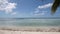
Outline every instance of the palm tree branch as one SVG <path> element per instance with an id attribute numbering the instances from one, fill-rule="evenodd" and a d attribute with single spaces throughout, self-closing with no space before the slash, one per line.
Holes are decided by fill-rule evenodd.
<path id="1" fill-rule="evenodd" d="M 55 13 L 60 4 L 60 0 L 55 0 L 55 1 L 52 6 L 52 10 L 51 8 L 52 13 Z"/>

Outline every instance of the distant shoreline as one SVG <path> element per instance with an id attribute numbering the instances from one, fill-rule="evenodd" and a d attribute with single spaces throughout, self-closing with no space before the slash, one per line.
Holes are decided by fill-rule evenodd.
<path id="1" fill-rule="evenodd" d="M 1 19 L 60 19 L 60 17 L 26 17 L 24 18 L 0 18 Z"/>

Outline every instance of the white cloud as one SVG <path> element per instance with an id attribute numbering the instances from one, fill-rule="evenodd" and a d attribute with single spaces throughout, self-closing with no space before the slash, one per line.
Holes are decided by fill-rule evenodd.
<path id="1" fill-rule="evenodd" d="M 49 3 L 41 6 L 38 6 L 39 9 L 42 9 L 51 7 L 53 3 Z"/>
<path id="2" fill-rule="evenodd" d="M 46 13 L 39 13 L 37 14 L 33 14 L 36 16 L 42 16 Z"/>
<path id="3" fill-rule="evenodd" d="M 14 6 L 17 4 L 13 3 L 9 3 L 5 8 L 6 13 L 8 13 L 12 12 L 13 9 L 17 7 Z"/>
<path id="4" fill-rule="evenodd" d="M 5 11 L 7 13 L 5 14 L 13 12 L 13 9 L 15 9 L 17 4 L 16 3 L 12 3 L 7 0 L 0 0 L 0 11 Z"/>
<path id="5" fill-rule="evenodd" d="M 12 12 L 14 13 L 11 13 L 11 15 L 16 15 L 16 12 Z"/>
<path id="6" fill-rule="evenodd" d="M 49 3 L 41 6 L 40 5 L 35 9 L 34 14 L 36 16 L 42 16 L 48 13 L 46 12 L 48 11 L 44 11 L 44 9 L 51 7 L 53 3 Z"/>
<path id="7" fill-rule="evenodd" d="M 37 16 L 42 16 L 46 14 L 47 12 L 48 11 L 41 10 L 37 8 L 36 10 L 35 8 L 34 15 Z"/>
<path id="8" fill-rule="evenodd" d="M 34 13 L 35 16 L 42 16 L 46 14 L 48 12 L 46 11 L 39 11 L 38 13 Z"/>
<path id="9" fill-rule="evenodd" d="M 39 10 L 37 9 L 33 12 L 35 13 L 39 13 Z"/>

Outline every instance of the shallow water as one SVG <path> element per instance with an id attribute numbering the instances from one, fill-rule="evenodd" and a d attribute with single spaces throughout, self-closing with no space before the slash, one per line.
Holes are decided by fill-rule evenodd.
<path id="1" fill-rule="evenodd" d="M 0 19 L 0 26 L 60 26 L 60 19 Z"/>

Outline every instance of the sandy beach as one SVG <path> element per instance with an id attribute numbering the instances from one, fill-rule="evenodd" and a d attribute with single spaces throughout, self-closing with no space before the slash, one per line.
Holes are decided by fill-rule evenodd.
<path id="1" fill-rule="evenodd" d="M 60 34 L 60 28 L 58 27 L 0 27 L 0 34 Z"/>
<path id="2" fill-rule="evenodd" d="M 60 32 L 28 32 L 16 31 L 12 31 L 0 30 L 0 34 L 60 34 Z"/>

